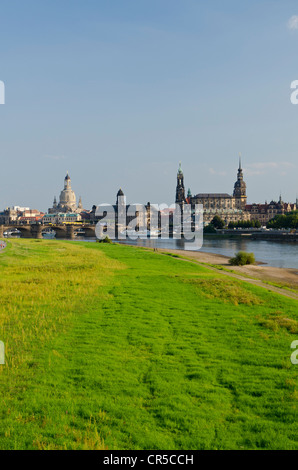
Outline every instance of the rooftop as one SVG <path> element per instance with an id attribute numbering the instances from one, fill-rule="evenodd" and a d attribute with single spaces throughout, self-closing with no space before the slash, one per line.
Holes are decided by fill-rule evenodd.
<path id="1" fill-rule="evenodd" d="M 232 196 L 226 193 L 200 193 L 194 196 L 196 198 L 231 198 Z"/>

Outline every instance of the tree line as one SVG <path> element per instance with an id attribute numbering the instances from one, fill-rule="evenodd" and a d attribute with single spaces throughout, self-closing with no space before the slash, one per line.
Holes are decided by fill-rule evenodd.
<path id="1" fill-rule="evenodd" d="M 243 221 L 234 222 L 230 222 L 227 227 L 227 228 L 231 229 L 238 228 L 259 228 L 261 227 L 261 223 L 257 220 L 241 220 Z M 217 214 L 208 225 L 204 228 L 204 232 L 207 233 L 215 233 L 217 229 L 222 229 L 226 228 L 226 225 L 224 221 Z"/>
<path id="2" fill-rule="evenodd" d="M 267 223 L 267 228 L 282 229 L 297 229 L 298 227 L 298 212 L 297 210 L 281 215 L 277 215 Z"/>
<path id="3" fill-rule="evenodd" d="M 230 222 L 227 227 L 225 223 L 217 214 L 208 225 L 204 229 L 204 233 L 215 233 L 217 229 L 222 229 L 227 228 L 231 229 L 238 228 L 261 228 L 261 223 L 257 220 L 244 220 L 236 222 Z M 281 229 L 298 229 L 298 210 L 281 215 L 277 215 L 266 224 L 266 228 Z"/>

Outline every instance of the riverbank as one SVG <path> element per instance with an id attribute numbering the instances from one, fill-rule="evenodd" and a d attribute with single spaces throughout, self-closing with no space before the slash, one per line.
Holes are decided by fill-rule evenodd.
<path id="1" fill-rule="evenodd" d="M 187 258 L 191 259 L 203 264 L 214 265 L 229 271 L 252 278 L 274 283 L 278 285 L 298 290 L 298 270 L 291 268 L 280 268 L 268 266 L 263 264 L 259 264 L 243 266 L 230 266 L 229 261 L 230 257 L 227 256 L 199 251 L 170 250 L 157 250 L 163 252 L 169 252 Z"/>
<path id="2" fill-rule="evenodd" d="M 161 253 L 168 253 L 194 261 L 204 265 L 215 266 L 219 269 L 227 271 L 251 280 L 255 279 L 267 283 L 271 283 L 278 287 L 298 290 L 298 268 L 293 268 L 279 267 L 269 266 L 265 263 L 257 260 L 255 265 L 239 266 L 232 266 L 228 263 L 231 256 L 229 256 L 198 250 L 193 251 L 189 250 L 174 249 L 160 246 L 154 247 L 144 246 L 142 247 L 151 250 L 156 250 Z M 124 245 L 129 245 L 125 241 Z M 131 246 L 135 246 L 135 244 L 131 244 Z"/>
<path id="3" fill-rule="evenodd" d="M 202 263 L 216 259 L 200 252 L 200 263 L 178 259 L 173 255 L 190 256 L 189 252 L 156 252 L 131 246 L 68 241 L 11 239 L 0 258 L 1 279 L 0 339 L 4 342 L 6 364 L 0 367 L 1 388 L 5 401 L 1 418 L 0 449 L 92 449 L 96 450 L 223 449 L 297 449 L 297 371 L 290 361 L 292 341 L 298 337 L 297 301 L 269 292 L 254 285 L 232 278 L 225 272 Z"/>
<path id="4" fill-rule="evenodd" d="M 219 230 L 215 233 L 204 233 L 204 238 L 217 239 L 221 239 L 223 238 L 228 239 L 232 239 L 239 238 L 237 239 L 246 238 L 250 238 L 253 240 L 260 240 L 290 242 L 298 242 L 298 231 L 281 230 L 264 230 L 246 229 L 242 229 L 234 230 L 222 229 L 224 230 Z"/>

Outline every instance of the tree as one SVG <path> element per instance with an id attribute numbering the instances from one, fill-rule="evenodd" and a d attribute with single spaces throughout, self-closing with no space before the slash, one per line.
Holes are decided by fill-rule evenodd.
<path id="1" fill-rule="evenodd" d="M 216 233 L 216 229 L 215 228 L 212 224 L 207 224 L 209 225 L 205 226 L 203 231 L 208 234 L 209 233 Z"/>
<path id="2" fill-rule="evenodd" d="M 277 215 L 267 223 L 267 228 L 282 229 L 289 229 L 287 228 L 297 229 L 298 227 L 298 211 L 293 211 L 283 215 Z"/>
<path id="3" fill-rule="evenodd" d="M 223 229 L 225 225 L 224 221 L 217 215 L 212 219 L 211 224 L 217 229 Z"/>

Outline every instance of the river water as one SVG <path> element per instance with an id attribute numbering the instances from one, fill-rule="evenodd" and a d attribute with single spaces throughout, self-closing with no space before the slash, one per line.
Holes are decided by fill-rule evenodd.
<path id="1" fill-rule="evenodd" d="M 203 245 L 199 251 L 208 252 L 233 257 L 239 250 L 254 253 L 256 261 L 261 262 L 274 267 L 291 268 L 298 269 L 298 243 L 292 242 L 285 242 L 258 240 L 240 239 L 218 239 L 204 238 Z M 141 246 L 174 249 L 196 250 L 194 243 L 171 239 L 167 240 L 162 240 L 139 240 L 134 243 Z M 129 243 L 132 244 L 131 240 Z"/>

